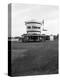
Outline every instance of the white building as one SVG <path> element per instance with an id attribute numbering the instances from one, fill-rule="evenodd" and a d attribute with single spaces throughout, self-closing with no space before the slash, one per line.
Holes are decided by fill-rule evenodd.
<path id="1" fill-rule="evenodd" d="M 50 41 L 53 41 L 54 39 L 54 35 L 51 34 L 50 37 Z"/>
<path id="2" fill-rule="evenodd" d="M 31 21 L 27 21 L 25 22 L 27 34 L 21 35 L 25 37 L 23 38 L 26 39 L 29 41 L 40 41 L 41 35 L 41 30 L 42 22 L 41 22 L 34 20 L 29 20 Z"/>
<path id="3" fill-rule="evenodd" d="M 31 21 L 27 21 L 25 22 L 27 33 L 28 34 L 41 34 L 41 27 L 42 23 L 40 22 L 38 22 L 34 20 L 29 20 Z"/>

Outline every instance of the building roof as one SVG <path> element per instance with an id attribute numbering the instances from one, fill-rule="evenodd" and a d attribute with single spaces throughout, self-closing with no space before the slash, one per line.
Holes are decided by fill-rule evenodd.
<path id="1" fill-rule="evenodd" d="M 21 36 L 40 36 L 42 34 L 24 34 Z"/>
<path id="2" fill-rule="evenodd" d="M 43 25 L 42 24 L 40 20 L 40 22 L 36 20 L 27 20 L 29 21 L 25 21 L 25 24 L 35 23 Z"/>

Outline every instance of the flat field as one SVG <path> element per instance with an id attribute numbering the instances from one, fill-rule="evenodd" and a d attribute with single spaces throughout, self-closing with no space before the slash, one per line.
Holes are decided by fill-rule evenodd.
<path id="1" fill-rule="evenodd" d="M 11 45 L 11 67 L 12 71 L 11 75 L 14 76 L 24 76 L 33 75 L 37 75 L 52 74 L 57 74 L 58 72 L 58 42 L 56 39 L 55 41 L 51 41 L 41 42 L 32 42 L 26 43 L 16 42 L 12 42 Z"/>

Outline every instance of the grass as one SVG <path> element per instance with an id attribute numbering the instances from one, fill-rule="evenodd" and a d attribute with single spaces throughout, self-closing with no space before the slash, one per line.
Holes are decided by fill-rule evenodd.
<path id="1" fill-rule="evenodd" d="M 11 58 L 12 62 L 11 64 L 12 68 L 11 75 L 14 76 L 22 76 L 31 75 L 35 75 L 50 74 L 57 74 L 58 72 L 58 42 L 56 39 L 55 41 L 51 41 L 41 42 L 30 43 L 26 43 L 12 42 L 12 50 L 11 48 L 12 52 L 11 54 L 12 56 L 12 60 Z"/>

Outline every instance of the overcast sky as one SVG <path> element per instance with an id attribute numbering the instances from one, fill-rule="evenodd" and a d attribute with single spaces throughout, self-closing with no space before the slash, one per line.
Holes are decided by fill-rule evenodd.
<path id="1" fill-rule="evenodd" d="M 12 4 L 12 22 L 11 26 L 12 24 L 11 28 L 11 32 L 12 36 L 21 36 L 21 35 L 26 33 L 26 30 L 25 21 L 33 19 L 35 19 L 39 21 L 43 20 L 44 18 L 44 28 L 48 30 L 46 33 L 49 34 L 56 34 L 60 31 L 57 30 L 59 30 L 58 25 L 59 27 L 59 17 L 58 6 L 52 6 L 46 5 L 42 5 L 28 4 Z"/>

